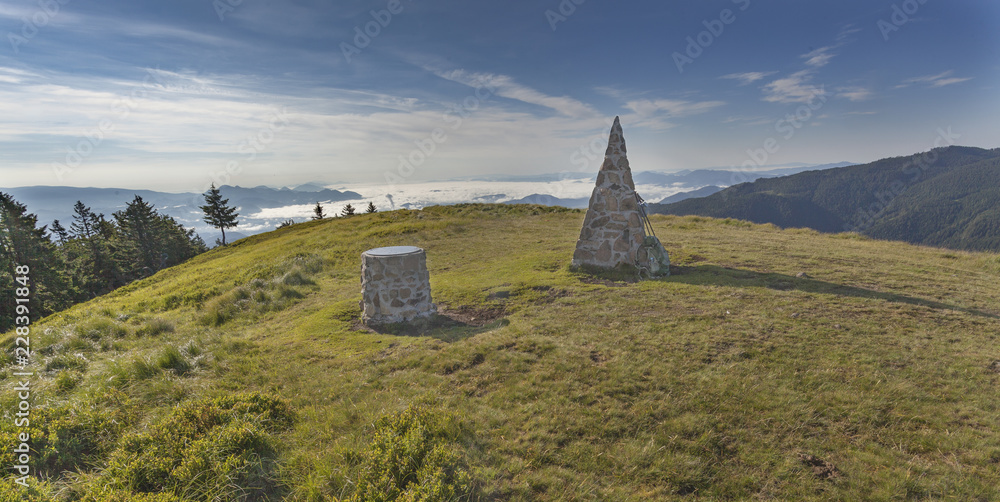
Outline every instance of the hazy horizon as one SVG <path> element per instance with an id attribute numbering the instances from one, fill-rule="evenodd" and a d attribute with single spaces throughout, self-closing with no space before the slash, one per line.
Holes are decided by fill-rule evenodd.
<path id="1" fill-rule="evenodd" d="M 859 162 L 926 151 L 946 137 L 955 144 L 994 148 L 1000 135 L 997 83 L 1000 65 L 992 53 L 1000 37 L 989 20 L 1000 20 L 1000 5 L 967 0 L 944 3 L 850 1 L 835 3 L 741 0 L 608 3 L 578 0 L 476 4 L 454 1 L 368 0 L 342 5 L 180 0 L 167 7 L 139 2 L 0 0 L 0 18 L 8 35 L 0 56 L 0 98 L 8 117 L 0 133 L 0 185 L 137 187 L 170 192 L 202 192 L 211 183 L 247 186 L 293 186 L 307 182 L 330 184 L 396 184 L 500 173 L 518 175 L 597 171 L 613 117 L 621 115 L 633 170 L 666 172 L 727 166 L 754 169 L 793 162 L 823 164 L 848 160 Z"/>

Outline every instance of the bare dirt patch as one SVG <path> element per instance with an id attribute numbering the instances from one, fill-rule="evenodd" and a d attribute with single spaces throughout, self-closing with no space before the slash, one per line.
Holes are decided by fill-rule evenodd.
<path id="1" fill-rule="evenodd" d="M 630 281 L 615 281 L 597 277 L 590 276 L 581 278 L 581 282 L 588 284 L 604 285 L 610 287 L 625 287 L 630 284 L 638 282 L 638 280 Z"/>
<path id="2" fill-rule="evenodd" d="M 352 320 L 352 329 L 355 331 L 403 336 L 431 336 L 446 331 L 462 331 L 467 330 L 476 331 L 494 323 L 501 322 L 506 315 L 504 308 L 476 306 L 461 306 L 454 308 L 439 303 L 437 313 L 429 318 L 420 319 L 407 323 L 399 323 L 381 326 L 366 326 L 358 316 Z"/>
<path id="3" fill-rule="evenodd" d="M 814 475 L 819 479 L 830 480 L 841 477 L 842 475 L 836 466 L 829 462 L 809 454 L 799 453 L 799 460 L 811 468 Z"/>
<path id="4" fill-rule="evenodd" d="M 595 350 L 590 352 L 590 360 L 596 364 L 601 365 L 608 360 L 608 356 L 599 352 Z"/>

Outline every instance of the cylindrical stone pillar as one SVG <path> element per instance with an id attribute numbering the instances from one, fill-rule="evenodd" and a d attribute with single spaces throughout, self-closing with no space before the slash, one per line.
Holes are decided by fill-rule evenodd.
<path id="1" fill-rule="evenodd" d="M 436 311 L 436 307 L 431 300 L 431 293 L 424 249 L 411 246 L 394 246 L 372 249 L 362 253 L 362 302 L 363 306 L 362 319 L 366 325 L 381 325 L 413 321 L 414 319 L 431 317 Z"/>

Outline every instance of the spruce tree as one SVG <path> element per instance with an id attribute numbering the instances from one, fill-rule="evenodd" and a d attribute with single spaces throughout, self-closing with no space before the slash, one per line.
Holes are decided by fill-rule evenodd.
<path id="1" fill-rule="evenodd" d="M 221 244 L 226 246 L 225 229 L 236 227 L 239 222 L 235 219 L 239 216 L 235 208 L 228 206 L 229 199 L 222 199 L 220 191 L 213 183 L 209 191 L 204 194 L 206 205 L 200 207 L 205 214 L 205 222 L 222 231 L 222 239 Z"/>
<path id="2" fill-rule="evenodd" d="M 59 245 L 64 245 L 69 239 L 69 235 L 67 230 L 61 224 L 57 218 L 52 224 L 52 232 L 57 236 Z"/>
<path id="3" fill-rule="evenodd" d="M 366 213 L 370 214 L 374 213 L 378 210 L 377 209 L 373 202 L 369 202 L 367 207 L 366 209 Z"/>
<path id="4" fill-rule="evenodd" d="M 62 258 L 49 238 L 46 226 L 37 227 L 37 215 L 27 213 L 27 208 L 7 194 L 0 191 L 0 282 L 3 286 L 0 290 L 0 332 L 5 332 L 14 326 L 15 310 L 14 294 L 19 287 L 28 287 L 31 294 L 18 296 L 30 298 L 28 305 L 31 317 L 36 319 L 54 312 L 69 305 L 71 293 L 65 274 L 66 270 Z M 27 267 L 27 273 L 18 273 L 18 266 Z"/>
<path id="5" fill-rule="evenodd" d="M 186 229 L 173 218 L 167 215 L 159 214 L 152 204 L 147 203 L 138 195 L 134 200 L 127 205 L 125 210 L 113 213 L 117 224 L 117 250 L 125 268 L 130 271 L 130 279 L 137 279 L 182 262 L 208 249 L 193 229 Z"/>
<path id="6" fill-rule="evenodd" d="M 74 206 L 73 222 L 70 228 L 74 237 L 85 239 L 89 238 L 98 232 L 97 223 L 99 218 L 92 212 L 91 208 L 86 206 L 83 202 L 78 200 Z"/>
<path id="7" fill-rule="evenodd" d="M 326 216 L 323 209 L 322 205 L 318 201 L 314 209 L 314 213 L 313 220 L 323 220 Z"/>
<path id="8" fill-rule="evenodd" d="M 161 257 L 161 234 L 163 230 L 159 215 L 153 206 L 143 200 L 140 196 L 136 195 L 132 202 L 128 203 L 123 211 L 118 211 L 113 214 L 120 233 L 119 239 L 121 245 L 118 250 L 125 265 L 124 269 L 129 270 L 130 278 L 135 279 L 149 275 L 165 266 Z"/>
<path id="9" fill-rule="evenodd" d="M 354 215 L 355 213 L 355 209 L 351 204 L 347 204 L 342 210 L 341 215 L 345 217 Z"/>
<path id="10" fill-rule="evenodd" d="M 64 250 L 74 282 L 81 289 L 83 296 L 78 300 L 85 300 L 108 292 L 127 283 L 122 274 L 120 265 L 114 258 L 114 237 L 117 233 L 117 228 L 105 219 L 103 214 L 96 214 L 80 200 L 74 206 L 73 221 L 70 228 L 72 238 Z"/>

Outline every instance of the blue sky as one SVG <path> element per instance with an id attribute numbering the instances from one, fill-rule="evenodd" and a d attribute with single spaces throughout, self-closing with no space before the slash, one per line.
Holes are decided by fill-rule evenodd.
<path id="1" fill-rule="evenodd" d="M 753 168 L 791 163 L 863 162 L 927 150 L 943 141 L 990 148 L 1000 146 L 1000 2 L 989 0 L 849 0 L 834 2 L 777 0 L 653 1 L 569 0 L 488 2 L 479 0 L 384 0 L 362 1 L 174 0 L 167 2 L 108 0 L 0 0 L 0 107 L 0 186 L 59 185 L 202 191 L 210 183 L 287 186 L 314 180 L 326 183 L 400 183 L 484 174 L 528 174 L 597 171 L 612 118 L 621 115 L 633 170 L 669 171 L 721 166 Z"/>

